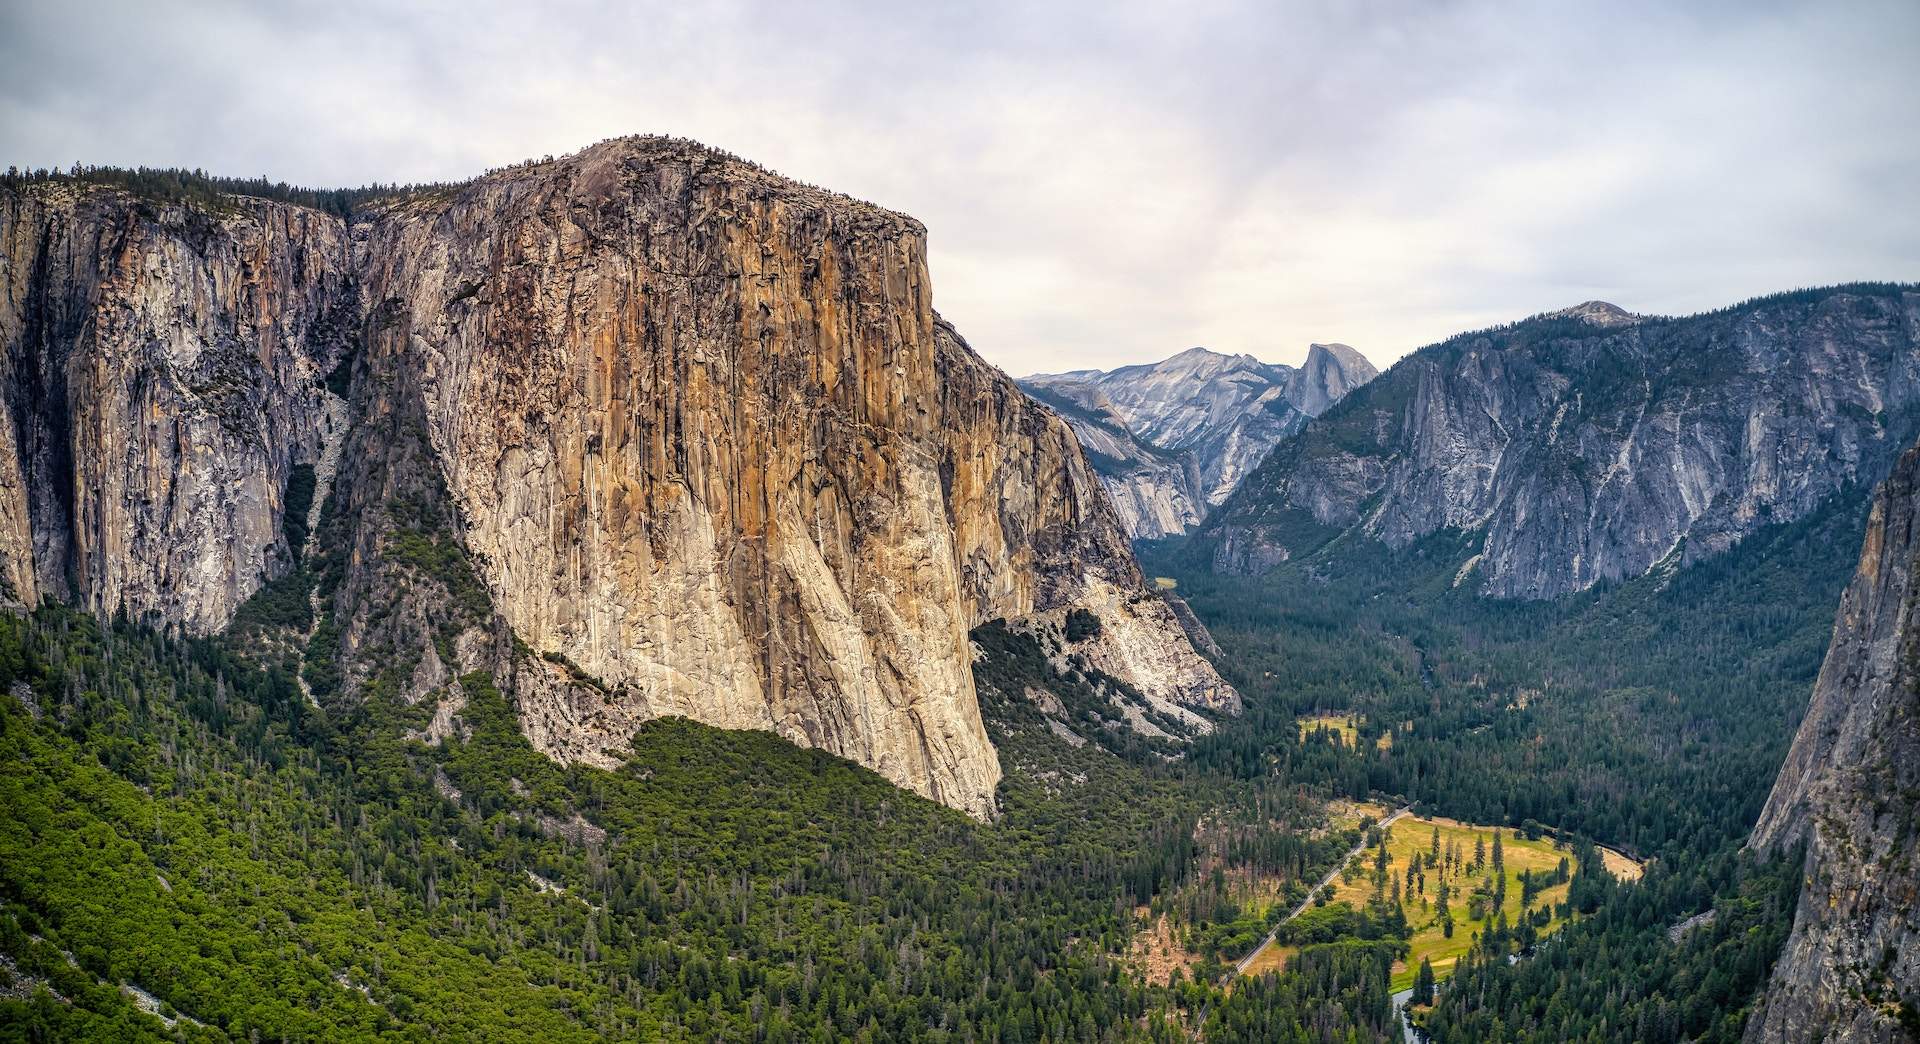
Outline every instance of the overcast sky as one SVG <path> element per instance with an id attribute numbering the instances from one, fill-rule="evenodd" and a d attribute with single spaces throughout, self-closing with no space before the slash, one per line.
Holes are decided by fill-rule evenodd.
<path id="1" fill-rule="evenodd" d="M 1920 2 L 1712 3 L 1043 3 L 414 3 L 393 11 L 361 2 L 106 3 L 9 1 L 0 12 L 0 163 L 178 165 L 320 185 L 450 179 L 625 133 L 668 132 L 718 145 L 783 172 L 914 214 L 929 226 L 936 305 L 990 359 L 1016 374 L 1153 360 L 1194 345 L 1296 363 L 1310 341 L 1345 340 L 1382 363 L 1451 333 L 1599 297 L 1640 312 L 1693 312 L 1774 290 L 1857 279 L 1920 280 Z"/>

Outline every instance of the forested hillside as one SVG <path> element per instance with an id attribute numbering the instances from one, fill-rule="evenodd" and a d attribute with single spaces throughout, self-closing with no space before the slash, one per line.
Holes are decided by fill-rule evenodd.
<path id="1" fill-rule="evenodd" d="M 563 768 L 532 751 L 485 677 L 465 679 L 467 733 L 430 744 L 418 710 L 392 692 L 336 717 L 305 701 L 289 663 L 260 667 L 220 639 L 181 640 L 55 608 L 0 621 L 7 812 L 0 825 L 8 1027 L 27 1039 L 109 1036 L 406 1038 L 429 1031 L 483 1040 L 633 1034 L 689 1039 L 1181 1039 L 1374 1039 L 1395 1033 L 1384 999 L 1399 943 L 1387 909 L 1347 921 L 1345 941 L 1308 942 L 1283 973 L 1226 991 L 1213 984 L 1354 837 L 1327 831 L 1317 795 L 1404 795 L 1448 816 L 1578 833 L 1655 859 L 1639 886 L 1591 875 L 1567 900 L 1573 923 L 1536 947 L 1504 933 L 1484 945 L 1534 959 L 1468 961 L 1429 1019 L 1467 1034 L 1618 1036 L 1624 1025 L 1734 1033 L 1787 927 L 1792 873 L 1733 855 L 1780 754 L 1819 658 L 1862 500 L 1845 496 L 1807 520 L 1761 533 L 1727 557 L 1557 604 L 1493 603 L 1451 586 L 1442 552 L 1325 560 L 1251 580 L 1183 570 L 1175 548 L 1148 554 L 1211 622 L 1249 710 L 1179 757 L 1136 730 L 1108 727 L 1097 673 L 1062 671 L 1039 639 L 992 626 L 975 635 L 982 704 L 1008 773 L 999 820 L 984 825 L 896 789 L 864 769 L 769 737 L 668 720 L 643 726 L 627 769 Z M 1149 985 L 1128 955 L 1143 915 L 1171 914 L 1195 961 L 1167 986 Z M 1354 714 L 1357 744 L 1294 729 L 1294 717 L 1333 709 Z M 1721 914 L 1674 946 L 1665 927 L 1715 907 Z M 271 587 L 242 612 L 242 625 L 279 613 Z M 1248 901 L 1247 872 L 1280 888 L 1274 901 Z M 173 1028 L 138 1011 L 134 988 L 154 997 Z M 1570 982 L 1610 984 L 1612 1003 L 1570 990 Z M 1060 694 L 1044 714 L 1030 686 Z"/>
<path id="2" fill-rule="evenodd" d="M 959 1040 L 1180 1039 L 1204 1017 L 1232 1026 L 1257 995 L 1231 1001 L 1206 983 L 1149 988 L 1124 963 L 1134 905 L 1206 888 L 1185 878 L 1206 853 L 1193 842 L 1196 817 L 1256 808 L 1280 844 L 1217 855 L 1279 875 L 1319 873 L 1342 840 L 1304 844 L 1319 805 L 1277 790 L 1201 788 L 1151 757 L 1127 760 L 1093 744 L 1077 750 L 1029 724 L 996 720 L 996 735 L 1020 766 L 1002 790 L 1003 816 L 988 826 L 898 789 L 866 769 L 768 736 L 667 719 L 641 728 L 631 765 L 618 771 L 562 767 L 533 751 L 485 677 L 468 677 L 467 737 L 437 746 L 424 742 L 395 698 L 336 719 L 310 706 L 286 670 L 256 668 L 215 640 L 183 641 L 53 608 L 0 623 L 0 992 L 0 1037 L 11 1039 L 589 1039 L 605 1036 L 702 1040 Z M 1300 1017 L 1374 965 L 1329 955 L 1340 975 L 1293 984 L 1257 1003 Z M 164 1022 L 137 1012 L 136 990 L 154 999 Z"/>

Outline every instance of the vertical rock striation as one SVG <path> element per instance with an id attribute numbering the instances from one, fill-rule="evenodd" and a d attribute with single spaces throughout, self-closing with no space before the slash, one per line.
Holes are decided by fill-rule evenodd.
<path id="1" fill-rule="evenodd" d="M 506 623 L 535 651 L 569 662 L 607 688 L 612 706 L 601 722 L 529 728 L 555 754 L 607 759 L 645 718 L 674 713 L 728 728 L 761 728 L 852 758 L 941 801 L 981 814 L 989 810 L 1000 771 L 979 716 L 964 651 L 969 623 L 942 494 L 933 322 L 921 227 L 908 218 L 779 179 L 696 147 L 619 140 L 551 164 L 487 177 L 448 200 L 398 205 L 380 220 L 369 241 L 369 298 L 395 302 L 394 321 L 407 332 L 406 365 L 420 373 L 428 435 L 464 525 L 464 540 Z M 568 710 L 527 701 L 522 716 L 569 718 Z"/>
<path id="2" fill-rule="evenodd" d="M 999 619 L 1061 630 L 1069 610 L 1087 608 L 1102 619 L 1101 633 L 1078 647 L 1091 665 L 1131 686 L 1151 703 L 1237 713 L 1240 698 L 1194 650 L 1170 604 L 1147 589 L 1113 505 L 1078 446 L 1072 428 L 1053 412 L 1026 397 L 1012 380 L 978 358 L 948 323 L 937 322 L 945 451 L 942 466 L 972 626 Z"/>
<path id="3" fill-rule="evenodd" d="M 1290 376 L 1285 387 L 1286 400 L 1305 418 L 1318 417 L 1352 392 L 1378 375 L 1378 370 L 1358 351 L 1344 344 L 1316 344 L 1310 346 L 1308 355 L 1300 369 Z"/>
<path id="4" fill-rule="evenodd" d="M 1751 841 L 1756 850 L 1775 851 L 1807 842 L 1805 880 L 1793 929 L 1776 966 L 1762 1005 L 1750 1021 L 1746 1038 L 1752 1042 L 1824 1041 L 1893 1042 L 1920 1037 L 1920 447 L 1907 452 L 1877 494 L 1865 535 L 1860 565 L 1838 608 L 1832 643 L 1808 709 Z"/>
<path id="5" fill-rule="evenodd" d="M 1067 430 L 971 353 L 932 310 L 923 227 L 908 217 L 784 180 L 696 146 L 628 138 L 559 161 L 488 177 L 448 199 L 402 203 L 384 213 L 368 239 L 367 291 L 405 332 L 405 364 L 420 375 L 427 432 L 464 525 L 464 541 L 507 624 L 533 650 L 579 669 L 606 693 L 588 719 L 574 694 L 522 700 L 529 733 L 553 755 L 609 760 L 643 719 L 674 713 L 725 727 L 763 729 L 855 759 L 935 799 L 983 815 L 1000 773 L 973 694 L 967 631 L 981 622 L 1086 606 L 1114 619 L 1116 674 L 1163 698 L 1229 707 L 1235 699 L 1143 586 L 1118 527 Z"/>
<path id="6" fill-rule="evenodd" d="M 118 612 L 203 633 L 221 628 L 247 597 L 290 564 L 282 531 L 283 497 L 292 465 L 315 460 L 327 431 L 322 381 L 343 350 L 354 309 L 345 228 L 337 219 L 301 207 L 237 198 L 219 212 L 140 201 L 112 189 L 48 185 L 0 192 L 0 411 L 0 584 L 10 602 L 30 606 L 45 598 L 71 600 L 101 614 Z"/>

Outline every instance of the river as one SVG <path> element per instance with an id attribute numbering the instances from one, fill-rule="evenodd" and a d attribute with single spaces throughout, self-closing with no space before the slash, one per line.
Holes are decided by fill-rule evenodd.
<path id="1" fill-rule="evenodd" d="M 1421 1037 L 1414 1028 L 1406 1011 L 1406 1007 L 1413 991 L 1409 988 L 1393 994 L 1391 998 L 1394 1012 L 1401 1022 L 1405 1044 L 1421 1044 Z"/>

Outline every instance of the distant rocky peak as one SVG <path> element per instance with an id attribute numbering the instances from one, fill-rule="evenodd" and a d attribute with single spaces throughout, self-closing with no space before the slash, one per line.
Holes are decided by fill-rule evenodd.
<path id="1" fill-rule="evenodd" d="M 1286 395 L 1289 403 L 1308 417 L 1317 417 L 1353 390 L 1373 379 L 1380 372 L 1364 355 L 1347 345 L 1338 343 L 1311 344 L 1307 358 L 1298 372 L 1287 382 Z"/>
<path id="2" fill-rule="evenodd" d="M 1369 376 L 1377 374 L 1377 369 L 1362 353 L 1348 345 L 1337 343 L 1311 343 L 1303 369 L 1319 365 L 1333 365 L 1358 373 L 1363 373 Z"/>
<path id="3" fill-rule="evenodd" d="M 1627 311 L 1612 303 L 1596 300 L 1590 300 L 1580 304 L 1547 314 L 1549 318 L 1569 318 L 1582 320 L 1595 327 L 1608 328 L 1634 325 L 1645 317 Z"/>
<path id="4" fill-rule="evenodd" d="M 1227 354 L 1203 347 L 1193 347 L 1162 361 L 1143 367 L 1157 375 L 1194 377 L 1203 379 L 1223 376 L 1239 372 L 1250 372 L 1271 378 L 1276 372 L 1283 374 L 1292 368 L 1267 363 L 1247 354 Z"/>
<path id="5" fill-rule="evenodd" d="M 1085 445 L 1131 536 L 1152 539 L 1189 530 L 1225 498 L 1275 445 L 1378 372 L 1360 353 L 1343 344 L 1313 345 L 1303 367 L 1268 363 L 1246 354 L 1226 354 L 1197 346 L 1155 363 L 1027 377 L 1020 382 L 1025 389 L 1062 413 Z"/>

